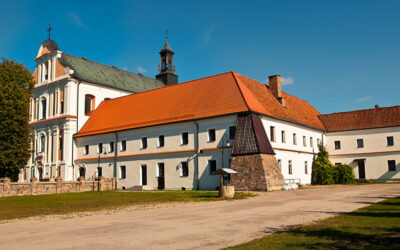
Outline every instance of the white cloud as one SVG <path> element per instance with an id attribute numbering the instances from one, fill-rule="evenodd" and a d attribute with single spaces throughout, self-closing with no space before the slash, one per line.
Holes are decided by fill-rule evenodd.
<path id="1" fill-rule="evenodd" d="M 368 96 L 364 97 L 362 97 L 357 99 L 356 102 L 359 102 L 357 103 L 361 102 L 365 102 L 370 100 L 372 98 Z"/>
<path id="2" fill-rule="evenodd" d="M 211 39 L 211 36 L 214 30 L 214 28 L 209 29 L 205 34 L 204 37 L 204 41 L 206 45 L 208 45 Z"/>
<path id="3" fill-rule="evenodd" d="M 147 70 L 139 65 L 138 67 L 137 65 L 137 71 L 141 74 L 145 73 Z"/>
<path id="4" fill-rule="evenodd" d="M 128 70 L 128 68 L 126 67 L 121 68 L 124 70 Z"/>
<path id="5" fill-rule="evenodd" d="M 291 77 L 281 77 L 281 82 L 282 86 L 284 86 L 294 84 L 294 79 Z"/>
<path id="6" fill-rule="evenodd" d="M 84 24 L 79 15 L 76 11 L 72 11 L 69 13 L 71 20 L 72 18 L 72 20 L 79 28 L 88 29 L 86 25 Z"/>

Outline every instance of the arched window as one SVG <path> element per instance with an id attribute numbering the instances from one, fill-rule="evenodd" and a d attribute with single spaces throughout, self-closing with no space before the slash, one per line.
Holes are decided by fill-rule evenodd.
<path id="1" fill-rule="evenodd" d="M 41 117 L 42 119 L 46 119 L 47 117 L 47 99 L 44 97 L 42 97 L 41 102 L 41 112 L 42 110 Z"/>
<path id="2" fill-rule="evenodd" d="M 95 107 L 95 97 L 92 95 L 89 94 L 85 95 L 85 115 L 90 115 L 94 109 Z"/>

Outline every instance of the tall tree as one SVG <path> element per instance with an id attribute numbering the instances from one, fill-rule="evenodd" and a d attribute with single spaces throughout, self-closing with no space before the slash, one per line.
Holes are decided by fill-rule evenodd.
<path id="1" fill-rule="evenodd" d="M 8 60 L 3 58 L 0 64 L 0 178 L 4 177 L 8 177 L 15 181 L 17 179 L 21 169 L 26 165 L 31 153 L 31 132 L 29 126 L 29 100 L 32 95 L 34 83 L 33 78 L 29 70 L 22 64 L 17 63 L 15 60 Z"/>

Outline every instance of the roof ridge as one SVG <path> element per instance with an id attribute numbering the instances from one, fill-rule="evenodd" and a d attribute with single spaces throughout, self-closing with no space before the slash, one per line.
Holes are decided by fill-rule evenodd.
<path id="1" fill-rule="evenodd" d="M 400 107 L 400 105 L 394 105 L 396 106 L 391 106 L 375 108 L 365 109 L 353 110 L 349 111 L 337 112 L 325 114 L 320 114 L 320 116 L 324 116 L 336 114 L 353 113 L 358 112 L 374 110 L 388 109 L 393 108 Z"/>
<path id="2" fill-rule="evenodd" d="M 196 82 L 199 80 L 201 80 L 217 76 L 225 74 L 232 72 L 233 71 L 229 71 L 227 72 L 221 73 L 214 75 L 201 78 L 188 81 L 171 85 L 169 85 L 159 88 L 151 89 L 136 93 L 134 93 L 124 96 L 113 98 L 109 100 L 114 100 L 129 97 L 127 96 L 142 94 L 147 93 L 153 91 L 169 88 L 174 87 L 180 86 L 184 84 L 188 84 L 191 83 Z"/>
<path id="3" fill-rule="evenodd" d="M 112 66 L 101 63 L 91 60 L 90 60 L 85 57 L 87 59 L 70 54 L 63 52 L 60 53 L 62 54 L 66 54 L 67 56 L 71 56 L 81 60 L 83 60 L 87 62 L 98 64 L 98 65 L 105 66 L 114 70 L 118 70 L 132 74 L 139 76 L 140 76 L 152 79 L 153 80 L 158 80 L 144 75 L 142 74 L 136 73 L 126 70 L 119 68 L 115 66 Z"/>
<path id="4" fill-rule="evenodd" d="M 236 76 L 237 73 L 233 71 L 231 71 L 232 74 L 237 87 L 238 87 L 239 91 L 246 106 L 249 111 L 251 110 L 249 104 L 247 102 L 246 98 L 245 98 L 241 88 L 240 88 L 237 77 Z"/>

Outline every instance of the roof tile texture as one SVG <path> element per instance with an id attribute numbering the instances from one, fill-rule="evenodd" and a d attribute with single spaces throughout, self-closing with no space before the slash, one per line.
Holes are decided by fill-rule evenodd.
<path id="1" fill-rule="evenodd" d="M 363 110 L 359 110 L 347 112 L 336 113 L 320 115 L 319 117 L 329 132 L 342 131 L 363 129 L 378 128 L 396 126 L 400 126 L 400 106 L 395 106 L 391 107 L 378 108 Z"/>
<path id="2" fill-rule="evenodd" d="M 319 113 L 307 102 L 284 93 L 282 94 L 287 100 L 287 108 L 283 107 L 266 86 L 256 81 L 233 72 L 225 73 L 148 91 L 110 100 L 105 101 L 99 106 L 76 136 L 81 136 L 95 134 L 162 124 L 217 116 L 251 111 L 287 120 L 323 130 L 324 128 L 318 117 Z"/>

